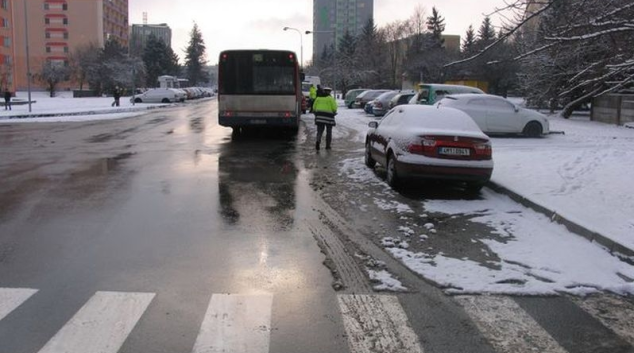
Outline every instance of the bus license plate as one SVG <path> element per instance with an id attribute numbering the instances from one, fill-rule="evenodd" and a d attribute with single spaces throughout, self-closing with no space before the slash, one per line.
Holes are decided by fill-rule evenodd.
<path id="1" fill-rule="evenodd" d="M 440 147 L 439 150 L 439 154 L 445 155 L 458 156 L 470 156 L 470 150 L 466 148 L 458 148 L 444 147 Z"/>
<path id="2" fill-rule="evenodd" d="M 252 124 L 258 125 L 262 125 L 266 124 L 266 120 L 262 119 L 253 119 L 249 122 Z"/>

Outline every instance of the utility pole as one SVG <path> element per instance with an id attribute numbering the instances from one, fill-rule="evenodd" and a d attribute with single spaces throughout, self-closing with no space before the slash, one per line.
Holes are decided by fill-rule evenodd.
<path id="1" fill-rule="evenodd" d="M 31 77 L 30 64 L 29 41 L 29 33 L 28 28 L 29 30 L 27 7 L 27 0 L 24 0 L 24 11 L 25 29 L 26 51 L 26 58 L 27 76 L 27 80 L 28 98 L 29 114 L 32 110 L 31 95 Z"/>

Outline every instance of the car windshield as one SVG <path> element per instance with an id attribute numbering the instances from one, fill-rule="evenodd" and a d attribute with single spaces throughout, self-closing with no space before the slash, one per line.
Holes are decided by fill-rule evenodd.
<path id="1" fill-rule="evenodd" d="M 429 99 L 430 90 L 427 88 L 421 88 L 418 100 L 422 102 L 427 102 Z"/>

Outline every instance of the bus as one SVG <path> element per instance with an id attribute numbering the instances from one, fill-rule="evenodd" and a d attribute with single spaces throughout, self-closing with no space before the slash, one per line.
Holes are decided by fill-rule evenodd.
<path id="1" fill-rule="evenodd" d="M 227 127 L 233 127 L 235 133 L 249 127 L 289 128 L 295 132 L 299 127 L 302 105 L 301 83 L 303 79 L 299 69 L 298 58 L 294 52 L 283 50 L 227 50 L 220 53 L 219 61 L 218 92 L 219 125 Z"/>

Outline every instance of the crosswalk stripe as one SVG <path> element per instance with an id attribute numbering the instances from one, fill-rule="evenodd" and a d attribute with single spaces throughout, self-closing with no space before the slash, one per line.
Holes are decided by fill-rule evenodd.
<path id="1" fill-rule="evenodd" d="M 273 296 L 269 294 L 253 295 L 223 294 L 214 294 L 211 299 L 192 352 L 193 353 L 212 353 L 229 352 L 252 353 L 268 353 L 270 344 L 271 318 Z"/>
<path id="2" fill-rule="evenodd" d="M 610 329 L 630 344 L 634 346 L 634 304 L 623 298 L 617 298 L 606 294 L 601 296 L 597 296 L 585 298 L 575 298 L 576 304 L 601 322 L 602 324 Z"/>
<path id="3" fill-rule="evenodd" d="M 566 353 L 565 349 L 560 346 L 542 327 L 511 298 L 499 296 L 461 296 L 456 298 L 463 307 L 479 329 L 499 353 L 535 352 Z"/>
<path id="4" fill-rule="evenodd" d="M 407 317 L 396 296 L 374 295 L 339 295 L 338 300 L 343 319 L 344 326 L 348 337 L 348 342 L 351 353 L 371 353 L 375 352 L 396 353 L 422 353 L 423 351 L 418 341 L 417 335 L 409 325 Z"/>
<path id="5" fill-rule="evenodd" d="M 156 294 L 150 293 L 97 292 L 38 353 L 116 353 L 132 330 L 153 299 Z"/>
<path id="6" fill-rule="evenodd" d="M 20 288 L 0 288 L 0 321 L 11 312 L 18 307 L 34 294 L 38 291 L 34 289 Z"/>

